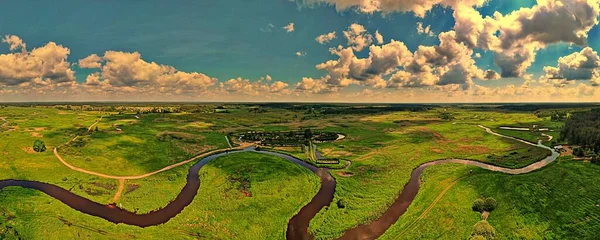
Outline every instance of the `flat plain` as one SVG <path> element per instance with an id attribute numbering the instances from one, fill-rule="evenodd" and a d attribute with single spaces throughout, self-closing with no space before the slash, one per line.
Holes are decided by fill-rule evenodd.
<path id="1" fill-rule="evenodd" d="M 185 184 L 188 169 L 199 160 L 193 158 L 245 144 L 258 144 L 239 141 L 235 136 L 254 131 L 294 131 L 333 132 L 345 135 L 341 140 L 314 143 L 323 157 L 340 160 L 338 165 L 326 166 L 337 184 L 330 206 L 322 209 L 310 222 L 309 232 L 318 239 L 335 239 L 353 227 L 373 221 L 384 213 L 409 181 L 411 171 L 424 163 L 447 158 L 469 159 L 507 168 L 521 168 L 550 156 L 549 150 L 489 134 L 479 124 L 504 135 L 550 146 L 558 144 L 563 121 L 555 121 L 540 112 L 478 107 L 438 106 L 376 107 L 370 106 L 282 104 L 218 104 L 142 106 L 138 104 L 117 107 L 101 105 L 91 108 L 58 105 L 8 106 L 0 108 L 0 178 L 37 181 L 54 184 L 93 201 L 138 213 L 148 213 L 163 207 L 176 198 Z M 16 187 L 6 187 L 0 191 L 0 238 L 50 239 L 81 238 L 155 238 L 284 239 L 287 223 L 319 190 L 320 180 L 307 169 L 278 157 L 255 153 L 237 153 L 214 159 L 200 170 L 200 188 L 192 203 L 167 223 L 144 228 L 111 222 L 73 210 L 61 202 L 38 191 Z M 581 238 L 590 238 L 600 224 L 597 189 L 599 167 L 589 162 L 572 160 L 571 156 L 564 156 L 542 169 L 528 174 L 514 176 L 456 164 L 436 165 L 425 170 L 420 191 L 406 213 L 384 233 L 382 239 L 449 238 L 469 238 L 474 225 L 481 219 L 480 214 L 471 210 L 472 201 L 484 195 L 498 200 L 498 208 L 490 214 L 488 221 L 496 230 L 498 239 Z M 309 151 L 300 143 L 296 146 L 263 147 L 270 150 L 288 154 L 312 164 L 317 164 Z M 546 128 L 554 140 L 550 140 L 538 131 L 521 131 L 507 130 L 500 127 L 532 127 Z M 109 178 L 74 170 L 62 163 L 53 152 L 53 148 L 71 166 L 115 177 Z M 36 139 L 44 140 L 46 152 L 33 152 L 32 145 Z"/>

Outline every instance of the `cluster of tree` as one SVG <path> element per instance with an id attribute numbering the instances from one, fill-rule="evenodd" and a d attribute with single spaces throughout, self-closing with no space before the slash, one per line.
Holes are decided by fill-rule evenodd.
<path id="1" fill-rule="evenodd" d="M 255 131 L 250 131 L 240 135 L 243 141 L 260 141 L 262 145 L 279 146 L 299 146 L 304 144 L 311 140 L 324 141 L 329 141 L 337 139 L 338 136 L 337 133 L 329 132 L 314 132 L 310 129 L 306 129 L 302 131 L 267 131 L 263 132 Z"/>
<path id="2" fill-rule="evenodd" d="M 600 109 L 594 109 L 589 111 L 572 113 L 568 118 L 563 128 L 560 133 L 559 141 L 568 141 L 569 144 L 582 146 L 582 151 L 591 150 L 597 153 L 600 151 Z"/>
<path id="3" fill-rule="evenodd" d="M 482 198 L 480 198 L 476 199 L 473 203 L 472 210 L 477 212 L 481 212 L 485 211 L 490 212 L 496 209 L 497 205 L 496 199 L 489 197 L 484 199 Z"/>
<path id="4" fill-rule="evenodd" d="M 543 104 L 538 103 L 532 104 L 524 103 L 522 104 L 506 104 L 496 107 L 497 109 L 501 109 L 519 111 L 523 111 L 532 112 L 541 110 L 554 109 L 552 110 L 559 109 L 575 108 L 590 107 L 596 107 L 599 105 L 595 103 L 584 104 L 582 103 L 541 103 Z"/>
<path id="5" fill-rule="evenodd" d="M 360 106 L 346 107 L 326 108 L 321 111 L 322 114 L 372 114 L 392 112 L 403 111 L 417 112 L 421 112 L 431 110 L 433 106 L 417 105 L 392 105 L 388 106 Z"/>
<path id="6" fill-rule="evenodd" d="M 250 107 L 249 109 L 248 107 L 248 112 L 255 113 L 263 113 L 267 112 L 267 109 L 258 107 Z"/>
<path id="7" fill-rule="evenodd" d="M 316 135 L 315 135 L 313 139 L 316 141 L 322 141 L 320 142 L 328 141 L 332 141 L 337 139 L 338 138 L 338 134 L 333 132 L 321 132 Z"/>
<path id="8" fill-rule="evenodd" d="M 444 111 L 442 112 L 440 112 L 439 115 L 440 119 L 445 120 L 451 120 L 455 119 L 454 115 L 451 113 Z"/>
<path id="9" fill-rule="evenodd" d="M 244 133 L 241 137 L 242 140 L 247 141 L 259 141 L 265 145 L 288 145 L 297 146 L 306 143 L 307 139 L 304 131 L 271 131 L 267 132 L 249 131 L 251 132 Z"/>
<path id="10" fill-rule="evenodd" d="M 560 112 L 553 112 L 551 115 L 550 113 L 551 121 L 562 122 L 566 120 L 568 115 L 568 113 L 564 111 Z"/>

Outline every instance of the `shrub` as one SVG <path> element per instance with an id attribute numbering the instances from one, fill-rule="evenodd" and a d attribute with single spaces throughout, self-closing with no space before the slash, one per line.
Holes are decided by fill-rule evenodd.
<path id="1" fill-rule="evenodd" d="M 483 199 L 477 198 L 473 203 L 472 210 L 477 212 L 481 212 L 485 209 L 484 208 L 485 203 Z"/>
<path id="2" fill-rule="evenodd" d="M 476 236 L 472 236 L 468 239 L 471 240 L 485 240 L 487 239 L 483 236 L 479 235 L 474 235 Z"/>
<path id="3" fill-rule="evenodd" d="M 345 204 L 343 200 L 344 199 L 339 199 L 341 200 L 338 200 L 336 204 L 337 204 L 338 208 L 345 208 Z"/>
<path id="4" fill-rule="evenodd" d="M 483 207 L 483 210 L 490 212 L 496 209 L 497 203 L 495 199 L 490 197 L 489 197 L 485 199 Z"/>
<path id="5" fill-rule="evenodd" d="M 44 152 L 46 149 L 45 143 L 41 140 L 37 139 L 34 142 L 33 146 L 33 150 L 36 152 Z"/>
<path id="6" fill-rule="evenodd" d="M 480 236 L 485 238 L 483 239 L 495 239 L 495 230 L 487 221 L 483 220 L 475 224 L 475 225 L 472 232 L 471 237 L 475 237 Z"/>
<path id="7" fill-rule="evenodd" d="M 582 148 L 578 147 L 578 148 L 573 149 L 573 155 L 577 156 L 578 157 L 582 157 L 586 154 L 585 153 Z"/>

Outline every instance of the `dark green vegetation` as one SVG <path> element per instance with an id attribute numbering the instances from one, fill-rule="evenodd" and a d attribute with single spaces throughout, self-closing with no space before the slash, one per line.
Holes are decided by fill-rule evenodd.
<path id="1" fill-rule="evenodd" d="M 543 159 L 551 154 L 551 152 L 545 149 L 539 148 L 529 147 L 527 148 L 519 148 L 512 151 L 501 154 L 502 155 L 492 154 L 488 155 L 487 158 L 490 163 L 497 165 L 503 166 L 507 166 L 513 168 L 518 168 L 526 166 L 532 163 Z"/>
<path id="2" fill-rule="evenodd" d="M 600 109 L 593 109 L 595 110 L 574 113 L 568 118 L 564 127 L 560 133 L 560 139 L 566 139 L 570 144 L 582 146 L 585 149 L 594 151 L 597 154 L 600 150 Z"/>
<path id="3" fill-rule="evenodd" d="M 495 199 L 490 197 L 486 197 L 488 198 L 477 198 L 473 203 L 472 210 L 478 212 L 483 212 L 485 211 L 490 212 L 496 209 L 497 203 Z"/>
<path id="4" fill-rule="evenodd" d="M 492 240 L 490 239 L 495 239 L 496 235 L 495 229 L 487 222 L 487 221 L 484 220 L 477 222 L 473 228 L 473 231 L 471 235 L 470 240 L 483 239 Z"/>
<path id="5" fill-rule="evenodd" d="M 229 147 L 225 137 L 239 132 L 292 133 L 300 140 L 312 139 L 324 159 L 338 159 L 340 163 L 326 165 L 338 183 L 332 205 L 321 211 L 310 223 L 310 231 L 319 239 L 333 239 L 354 226 L 376 219 L 394 200 L 409 178 L 412 170 L 423 163 L 445 158 L 466 158 L 512 168 L 525 166 L 544 158 L 549 151 L 492 135 L 476 125 L 488 126 L 495 131 L 504 126 L 521 127 L 543 126 L 555 131 L 544 132 L 556 138 L 543 144 L 553 145 L 563 124 L 553 111 L 572 113 L 581 110 L 579 106 L 545 106 L 429 105 L 254 104 L 113 104 L 71 106 L 5 107 L 0 114 L 0 179 L 10 178 L 42 181 L 58 185 L 77 194 L 101 203 L 116 202 L 117 206 L 142 214 L 160 208 L 176 197 L 184 184 L 189 163 L 146 178 L 125 181 L 122 196 L 114 201 L 119 182 L 74 171 L 61 164 L 50 150 L 56 147 L 66 161 L 77 167 L 111 175 L 137 175 L 147 173 L 213 150 Z M 281 239 L 288 221 L 318 190 L 318 179 L 308 171 L 281 159 L 245 153 L 216 159 L 201 170 L 202 183 L 198 196 L 182 213 L 164 225 L 142 229 L 121 224 L 117 225 L 75 211 L 37 191 L 9 187 L 0 192 L 0 233 L 40 239 L 91 238 L 136 238 Z M 495 228 L 497 238 L 562 238 L 570 236 L 589 238 L 599 225 L 596 188 L 600 166 L 565 159 L 544 169 L 522 176 L 511 176 L 452 164 L 432 167 L 424 172 L 422 190 L 407 212 L 382 238 L 422 239 L 469 238 L 482 214 L 472 211 L 473 199 L 492 196 L 499 203 L 487 221 Z M 319 165 L 316 156 L 301 147 L 306 142 L 293 146 L 268 146 L 269 150 L 289 153 L 312 164 Z M 532 141 L 542 137 L 540 131 L 507 131 L 501 133 Z M 419 218 L 445 187 L 460 179 L 428 213 Z M 44 141 L 49 149 L 37 154 L 30 145 L 37 139 Z M 321 142 L 336 137 L 332 133 L 345 133 L 343 140 Z M 230 136 L 233 146 L 240 143 Z"/>
<path id="6" fill-rule="evenodd" d="M 314 132 L 310 129 L 304 129 L 306 130 L 292 131 L 250 131 L 232 134 L 232 137 L 241 139 L 242 141 L 251 142 L 260 142 L 261 145 L 270 146 L 297 146 L 308 145 L 309 141 L 315 140 L 316 141 L 332 141 L 338 139 L 338 134 L 333 132 L 324 132 L 322 131 Z"/>
<path id="7" fill-rule="evenodd" d="M 41 140 L 37 139 L 34 142 L 33 146 L 33 150 L 36 152 L 44 152 L 46 149 L 45 143 Z"/>

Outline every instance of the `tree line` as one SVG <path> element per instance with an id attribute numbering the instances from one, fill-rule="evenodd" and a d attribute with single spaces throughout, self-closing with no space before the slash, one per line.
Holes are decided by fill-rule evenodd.
<path id="1" fill-rule="evenodd" d="M 564 141 L 566 140 L 569 144 L 582 146 L 583 150 L 592 151 L 596 154 L 600 151 L 600 109 L 594 109 L 584 112 L 575 112 L 570 114 L 565 123 L 565 124 L 560 133 L 560 140 Z"/>

